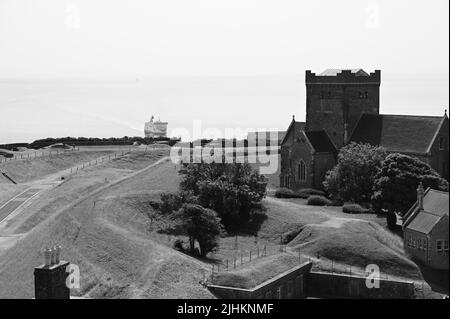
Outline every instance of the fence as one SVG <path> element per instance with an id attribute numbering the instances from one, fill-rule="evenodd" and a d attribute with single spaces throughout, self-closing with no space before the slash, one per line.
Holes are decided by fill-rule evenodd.
<path id="1" fill-rule="evenodd" d="M 75 149 L 71 149 L 69 150 L 50 150 L 40 151 L 30 152 L 23 154 L 14 154 L 13 157 L 6 157 L 0 156 L 0 164 L 12 161 L 31 159 L 36 158 L 48 156 L 49 157 L 56 155 L 58 155 L 76 151 Z"/>

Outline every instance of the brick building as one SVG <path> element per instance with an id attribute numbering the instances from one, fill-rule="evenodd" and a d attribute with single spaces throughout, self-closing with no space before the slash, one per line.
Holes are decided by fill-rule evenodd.
<path id="1" fill-rule="evenodd" d="M 427 163 L 445 178 L 449 178 L 449 148 L 448 118 L 447 114 L 439 117 L 433 116 L 379 115 L 379 106 L 381 71 L 377 70 L 370 74 L 361 69 L 329 69 L 318 75 L 306 70 L 306 123 L 292 121 L 281 144 L 281 159 L 280 186 L 295 189 L 308 187 L 321 188 L 325 174 L 336 164 L 336 154 L 341 147 L 352 141 L 382 146 L 389 152 L 398 152 L 417 157 Z"/>
<path id="2" fill-rule="evenodd" d="M 433 268 L 447 270 L 449 269 L 449 195 L 448 193 L 435 190 L 428 188 L 425 193 L 421 183 L 417 191 L 417 201 L 404 217 L 403 229 L 404 243 L 405 251 L 415 259 Z"/>

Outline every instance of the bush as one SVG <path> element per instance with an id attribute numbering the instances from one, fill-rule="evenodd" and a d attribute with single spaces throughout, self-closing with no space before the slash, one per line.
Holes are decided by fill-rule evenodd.
<path id="1" fill-rule="evenodd" d="M 360 214 L 367 213 L 371 210 L 362 207 L 361 205 L 357 204 L 345 204 L 342 209 L 343 212 L 349 214 Z"/>
<path id="2" fill-rule="evenodd" d="M 326 195 L 324 191 L 319 190 L 310 188 L 303 188 L 305 189 L 301 189 L 297 192 L 300 198 L 302 198 L 306 199 L 313 195 L 321 196 L 325 196 Z"/>
<path id="3" fill-rule="evenodd" d="M 275 192 L 275 197 L 278 198 L 300 198 L 299 194 L 292 190 L 287 188 L 278 188 Z"/>
<path id="4" fill-rule="evenodd" d="M 292 190 L 287 188 L 278 188 L 275 193 L 275 197 L 280 198 L 301 198 L 306 199 L 312 195 L 324 196 L 326 195 L 324 191 L 319 190 L 310 188 L 301 189 L 297 191 Z"/>
<path id="5" fill-rule="evenodd" d="M 323 196 L 315 195 L 311 195 L 313 196 L 308 197 L 307 201 L 307 205 L 316 206 L 329 206 L 331 203 L 331 201 L 325 197 Z"/>

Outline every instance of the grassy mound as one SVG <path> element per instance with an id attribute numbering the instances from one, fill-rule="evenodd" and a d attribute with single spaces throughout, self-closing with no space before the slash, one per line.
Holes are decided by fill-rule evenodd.
<path id="1" fill-rule="evenodd" d="M 314 224 L 306 225 L 298 235 L 289 244 L 293 249 L 302 253 L 327 259 L 336 262 L 359 267 L 363 269 L 370 264 L 375 264 L 379 266 L 382 273 L 399 276 L 413 278 L 420 278 L 420 272 L 417 266 L 405 256 L 403 249 L 403 243 L 401 238 L 389 232 L 382 227 L 375 223 L 360 220 L 340 219 L 331 219 L 323 224 Z"/>

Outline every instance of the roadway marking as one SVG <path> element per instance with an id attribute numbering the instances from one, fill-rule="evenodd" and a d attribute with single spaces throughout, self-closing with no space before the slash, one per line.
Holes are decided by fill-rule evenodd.
<path id="1" fill-rule="evenodd" d="M 23 206 L 29 201 L 38 195 L 42 190 L 43 189 L 32 188 L 30 188 L 17 195 L 0 207 L 0 225 L 4 221 L 16 211 L 21 207 Z"/>

